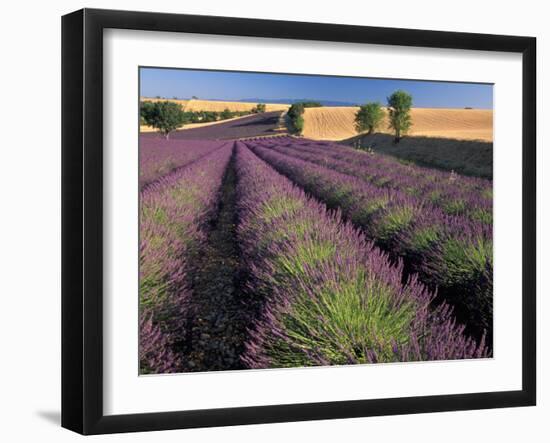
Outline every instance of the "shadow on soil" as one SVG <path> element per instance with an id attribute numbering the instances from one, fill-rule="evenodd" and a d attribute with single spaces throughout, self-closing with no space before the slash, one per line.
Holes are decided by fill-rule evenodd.
<path id="1" fill-rule="evenodd" d="M 370 135 L 361 135 L 342 141 L 342 144 L 353 146 L 360 143 L 363 149 L 370 148 L 376 152 L 391 155 L 405 161 L 409 161 L 420 166 L 430 167 L 448 171 L 453 170 L 458 173 L 490 179 L 493 177 L 493 143 L 473 140 L 460 140 L 434 137 L 408 136 L 402 138 L 400 142 L 396 144 L 392 135 L 378 133 Z"/>
<path id="2" fill-rule="evenodd" d="M 217 215 L 213 219 L 206 246 L 197 259 L 192 276 L 192 313 L 190 319 L 189 351 L 186 358 L 189 371 L 208 371 L 244 369 L 240 360 L 247 334 L 246 328 L 251 318 L 250 307 L 244 302 L 240 288 L 244 275 L 240 262 L 236 228 L 238 224 L 238 215 L 236 205 L 236 191 L 237 177 L 235 167 L 235 150 L 223 180 L 220 202 Z"/>

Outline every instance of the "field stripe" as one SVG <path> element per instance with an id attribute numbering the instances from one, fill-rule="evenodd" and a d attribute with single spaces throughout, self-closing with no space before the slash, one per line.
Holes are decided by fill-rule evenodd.
<path id="1" fill-rule="evenodd" d="M 415 278 L 402 285 L 402 265 L 391 265 L 386 256 L 349 223 L 344 222 L 338 213 L 327 211 L 325 206 L 309 197 L 289 180 L 256 156 L 242 143 L 237 142 L 237 161 L 240 222 L 238 232 L 243 259 L 251 275 L 247 285 L 249 302 L 260 305 L 258 318 L 252 323 L 243 361 L 251 368 L 282 367 L 461 358 L 473 358 L 487 355 L 487 348 L 464 336 L 463 327 L 456 325 L 447 306 L 443 304 L 434 310 L 429 309 L 432 296 Z"/>
<path id="2" fill-rule="evenodd" d="M 233 150 L 233 144 L 227 144 L 198 161 L 158 180 L 140 193 L 140 373 L 156 373 L 179 372 L 188 367 L 183 354 L 188 328 L 187 321 L 192 294 L 190 289 L 188 272 L 194 259 L 204 245 L 209 227 L 208 222 L 216 212 L 222 179 Z"/>
<path id="3" fill-rule="evenodd" d="M 492 251 L 492 225 L 474 223 L 462 217 L 450 216 L 435 208 L 426 207 L 412 197 L 390 189 L 379 188 L 355 177 L 340 173 L 331 169 L 289 156 L 267 147 L 268 142 L 253 141 L 247 143 L 256 154 L 305 190 L 332 208 L 341 210 L 343 215 L 358 227 L 379 246 L 390 253 L 394 260 L 404 260 L 406 272 L 418 274 L 422 282 L 439 292 L 439 300 L 445 300 L 454 306 L 459 320 L 467 326 L 467 331 L 480 339 L 487 333 L 489 344 L 492 338 Z"/>

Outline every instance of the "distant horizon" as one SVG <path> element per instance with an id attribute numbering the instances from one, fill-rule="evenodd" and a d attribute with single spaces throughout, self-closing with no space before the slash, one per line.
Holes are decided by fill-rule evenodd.
<path id="1" fill-rule="evenodd" d="M 207 98 L 201 97 L 192 98 L 188 97 L 144 96 L 140 96 L 140 98 L 149 99 L 172 100 L 191 100 L 212 101 L 238 103 L 254 103 L 277 104 L 292 104 L 282 99 L 270 98 L 266 99 L 254 98 L 232 99 Z M 460 107 L 438 106 L 415 106 L 413 103 L 413 108 L 428 109 L 463 109 L 486 110 L 494 110 L 491 108 L 480 108 L 468 106 Z M 335 105 L 323 105 L 323 107 L 358 107 L 365 103 L 342 103 L 343 104 Z M 307 99 L 296 99 L 295 103 L 307 101 L 323 102 L 327 100 L 315 99 L 305 98 Z M 387 104 L 381 103 L 382 108 L 387 107 Z"/>
<path id="2" fill-rule="evenodd" d="M 414 108 L 483 109 L 493 109 L 493 85 L 489 84 L 418 80 L 409 80 L 312 75 L 261 73 L 170 68 L 140 68 L 140 97 L 171 99 L 190 100 L 194 95 L 200 100 L 239 102 L 246 101 L 289 104 L 296 101 L 309 100 L 313 101 L 339 103 L 333 106 L 355 106 L 371 101 L 378 101 L 385 107 L 389 94 L 398 89 L 403 89 L 412 95 Z"/>

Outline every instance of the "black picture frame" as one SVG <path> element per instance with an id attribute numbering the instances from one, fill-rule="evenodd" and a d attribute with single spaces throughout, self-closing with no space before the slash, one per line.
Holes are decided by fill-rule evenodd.
<path id="1" fill-rule="evenodd" d="M 341 418 L 526 406 L 536 404 L 536 145 L 536 38 L 525 37 L 325 24 L 157 13 L 83 9 L 64 16 L 62 20 L 62 426 L 82 434 L 96 434 Z M 103 412 L 102 274 L 103 264 L 103 146 L 103 31 L 108 28 L 275 38 L 508 52 L 521 54 L 523 67 L 522 130 L 523 177 L 522 338 L 522 390 L 493 392 L 299 404 L 275 405 L 106 416 Z"/>

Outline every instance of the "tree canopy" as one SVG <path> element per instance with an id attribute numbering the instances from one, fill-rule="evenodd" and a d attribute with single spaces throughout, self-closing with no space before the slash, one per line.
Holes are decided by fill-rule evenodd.
<path id="1" fill-rule="evenodd" d="M 368 130 L 368 134 L 374 133 L 381 123 L 384 116 L 384 113 L 381 106 L 380 102 L 370 102 L 361 106 L 357 113 L 355 115 L 355 127 L 357 132 L 360 133 Z"/>
<path id="2" fill-rule="evenodd" d="M 167 101 L 157 101 L 155 102 L 146 102 L 142 103 L 140 111 L 140 116 L 145 121 L 147 125 L 151 126 L 157 129 L 168 139 L 170 133 L 182 126 L 186 119 L 186 116 L 181 106 L 175 102 Z"/>
<path id="3" fill-rule="evenodd" d="M 402 90 L 397 90 L 389 97 L 387 99 L 389 110 L 389 127 L 394 130 L 395 137 L 395 141 L 399 142 L 403 135 L 406 134 L 412 125 L 410 113 L 412 105 L 412 96 L 408 93 Z"/>
<path id="4" fill-rule="evenodd" d="M 266 112 L 266 105 L 262 103 L 258 103 L 254 109 L 253 107 L 253 112 L 256 113 L 261 113 Z"/>

